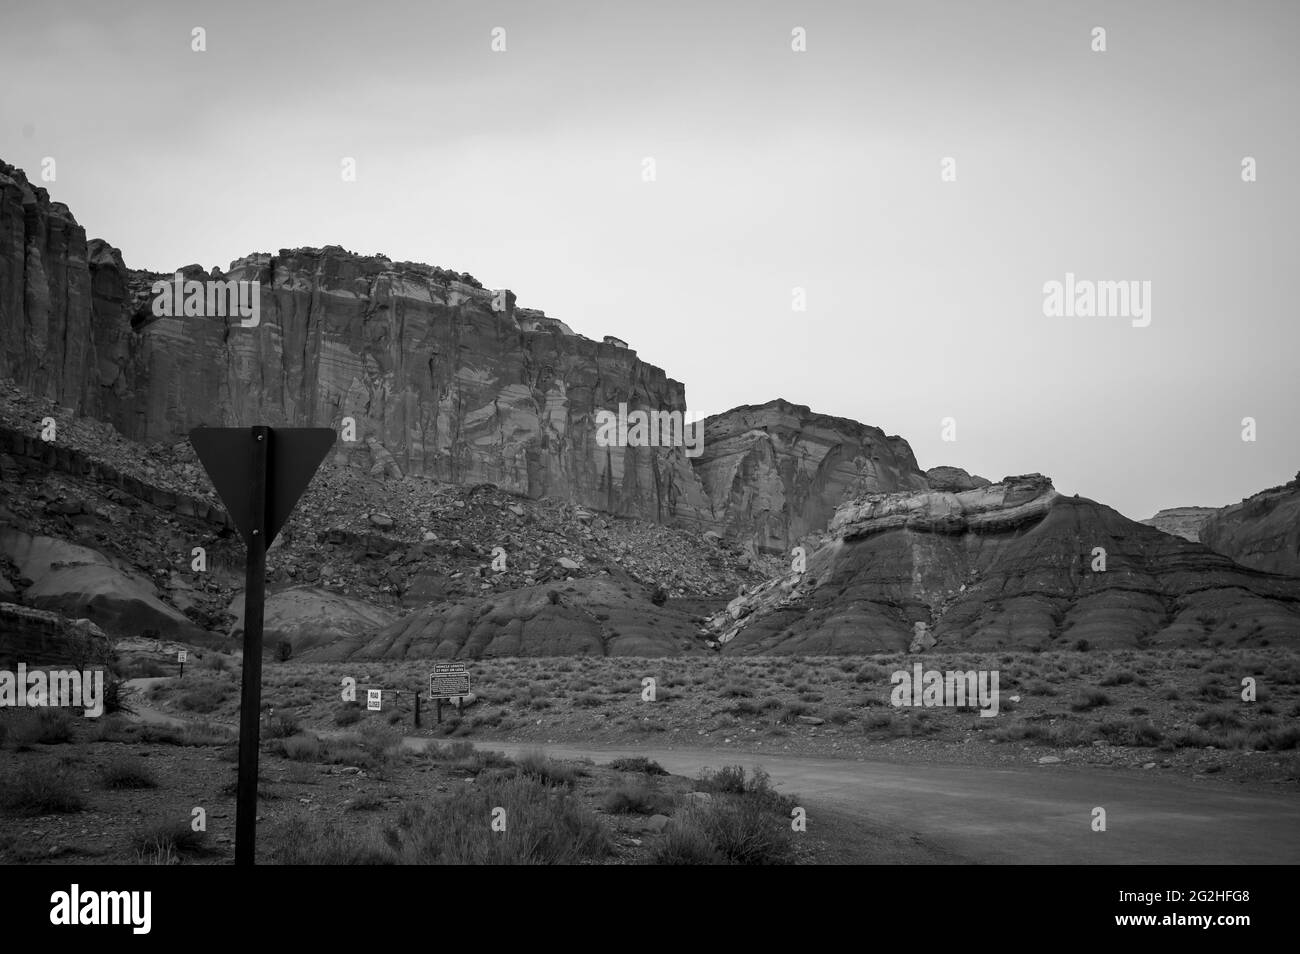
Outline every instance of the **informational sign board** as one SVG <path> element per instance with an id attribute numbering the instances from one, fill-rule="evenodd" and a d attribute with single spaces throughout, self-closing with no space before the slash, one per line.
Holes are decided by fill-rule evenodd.
<path id="1" fill-rule="evenodd" d="M 367 710 L 377 711 L 381 710 L 382 690 L 374 689 L 369 689 L 367 692 Z"/>
<path id="2" fill-rule="evenodd" d="M 434 699 L 445 699 L 467 695 L 471 690 L 467 663 L 435 663 L 429 677 L 429 698 Z"/>
<path id="3" fill-rule="evenodd" d="M 184 664 L 187 660 L 187 651 L 181 649 L 178 653 L 178 662 Z"/>

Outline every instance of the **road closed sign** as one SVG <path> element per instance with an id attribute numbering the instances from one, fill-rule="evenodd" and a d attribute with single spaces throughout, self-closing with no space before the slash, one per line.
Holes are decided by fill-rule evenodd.
<path id="1" fill-rule="evenodd" d="M 434 699 L 445 699 L 469 695 L 470 685 L 467 663 L 435 663 L 429 677 L 429 698 Z"/>
<path id="2" fill-rule="evenodd" d="M 367 710 L 377 711 L 381 710 L 382 690 L 378 689 L 369 689 L 367 692 Z"/>

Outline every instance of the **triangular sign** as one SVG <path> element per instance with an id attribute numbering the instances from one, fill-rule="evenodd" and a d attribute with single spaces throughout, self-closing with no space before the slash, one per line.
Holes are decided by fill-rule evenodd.
<path id="1" fill-rule="evenodd" d="M 254 445 L 259 429 L 267 436 L 266 510 L 265 547 L 270 546 L 336 439 L 335 430 L 328 428 L 200 428 L 191 431 L 190 439 L 198 457 L 246 544 L 252 544 L 252 502 Z"/>

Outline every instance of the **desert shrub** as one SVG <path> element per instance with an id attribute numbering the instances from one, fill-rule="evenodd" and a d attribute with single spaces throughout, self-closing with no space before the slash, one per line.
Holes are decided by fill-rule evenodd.
<path id="1" fill-rule="evenodd" d="M 881 666 L 873 663 L 869 663 L 862 666 L 857 672 L 854 678 L 855 683 L 867 684 L 882 680 L 888 680 L 891 674 L 888 670 Z"/>
<path id="2" fill-rule="evenodd" d="M 1263 751 L 1289 751 L 1300 748 L 1300 727 L 1292 725 L 1278 728 L 1272 728 L 1259 733 L 1255 737 L 1252 742 L 1253 748 Z"/>
<path id="3" fill-rule="evenodd" d="M 381 809 L 386 802 L 379 794 L 368 791 L 363 791 L 350 800 L 345 808 L 350 811 L 372 811 Z"/>
<path id="4" fill-rule="evenodd" d="M 746 773 L 744 767 L 738 766 L 726 766 L 716 771 L 706 769 L 700 773 L 697 779 L 697 790 L 713 793 L 745 794 L 746 789 Z"/>
<path id="5" fill-rule="evenodd" d="M 1134 674 L 1126 670 L 1112 670 L 1104 675 L 1099 682 L 1099 686 L 1108 687 L 1122 685 L 1132 683 L 1136 678 Z"/>
<path id="6" fill-rule="evenodd" d="M 345 726 L 352 725 L 360 721 L 362 717 L 362 711 L 358 703 L 352 702 L 347 702 L 341 704 L 335 711 L 333 722 L 339 726 Z"/>
<path id="7" fill-rule="evenodd" d="M 770 775 L 760 767 L 755 767 L 747 778 L 743 766 L 724 766 L 716 772 L 707 769 L 700 773 L 696 782 L 698 790 L 723 795 L 742 796 L 755 802 L 766 810 L 786 814 L 796 804 L 793 797 L 780 794 L 771 784 Z"/>
<path id="8" fill-rule="evenodd" d="M 1199 728 L 1172 731 L 1168 736 L 1169 740 L 1176 748 L 1202 748 L 1214 744 L 1214 737 Z"/>
<path id="9" fill-rule="evenodd" d="M 569 864 L 597 860 L 608 854 L 612 846 L 604 826 L 571 796 L 526 777 L 515 777 L 462 788 L 449 799 L 418 803 L 404 808 L 394 824 L 377 821 L 368 824 L 330 819 L 323 824 L 297 817 L 272 830 L 269 839 L 271 855 L 278 863 L 299 865 L 380 864 Z M 508 823 L 505 831 L 494 831 L 485 820 L 495 817 L 495 808 L 504 808 Z"/>
<path id="10" fill-rule="evenodd" d="M 1113 744 L 1125 746 L 1156 746 L 1161 740 L 1162 736 L 1160 732 L 1149 720 L 1140 719 L 1103 720 L 1097 729 L 1102 737 Z"/>
<path id="11" fill-rule="evenodd" d="M 651 865 L 721 865 L 728 862 L 715 847 L 709 834 L 702 825 L 689 820 L 683 815 L 674 821 L 654 843 L 649 858 Z"/>
<path id="12" fill-rule="evenodd" d="M 209 713 L 214 711 L 222 705 L 226 698 L 227 692 L 222 685 L 214 683 L 208 683 L 182 693 L 177 700 L 179 705 L 186 710 L 204 713 Z"/>
<path id="13" fill-rule="evenodd" d="M 121 713 L 133 713 L 135 709 L 125 701 L 126 693 L 125 687 L 122 681 L 111 677 L 106 677 L 103 689 L 103 715 L 110 715 Z"/>
<path id="14" fill-rule="evenodd" d="M 668 775 L 667 771 L 656 762 L 643 757 L 626 757 L 613 760 L 609 765 L 613 770 L 623 772 L 638 772 L 650 775 Z"/>
<path id="15" fill-rule="evenodd" d="M 589 692 L 585 692 L 577 695 L 574 699 L 575 704 L 581 707 L 595 707 L 600 705 L 604 702 L 600 696 Z"/>
<path id="16" fill-rule="evenodd" d="M 784 705 L 778 715 L 778 721 L 785 723 L 792 723 L 796 722 L 799 716 L 808 714 L 813 710 L 810 706 L 801 702 L 792 702 Z"/>
<path id="17" fill-rule="evenodd" d="M 298 718 L 294 713 L 281 711 L 267 720 L 263 732 L 264 736 L 269 739 L 284 739 L 297 734 L 300 730 Z"/>
<path id="18" fill-rule="evenodd" d="M 157 782 L 153 774 L 143 762 L 134 758 L 121 758 L 107 764 L 101 768 L 101 778 L 105 788 L 116 789 L 147 789 L 157 787 Z"/>
<path id="19" fill-rule="evenodd" d="M 1194 720 L 1195 724 L 1203 729 L 1226 728 L 1238 728 L 1242 726 L 1242 720 L 1236 712 L 1228 708 L 1217 708 L 1200 713 Z"/>
<path id="20" fill-rule="evenodd" d="M 608 791 L 601 802 L 606 811 L 612 814 L 639 814 L 644 815 L 665 814 L 672 806 L 661 791 L 641 780 L 630 783 L 623 783 Z"/>
<path id="21" fill-rule="evenodd" d="M 10 737 L 17 749 L 21 751 L 35 744 L 59 744 L 71 742 L 73 738 L 73 720 L 66 711 L 56 708 L 39 708 L 35 709 L 18 710 L 12 718 L 10 725 Z"/>
<path id="22" fill-rule="evenodd" d="M 450 800 L 409 806 L 399 817 L 397 825 L 403 860 L 420 864 L 566 864 L 599 859 L 610 853 L 610 838 L 603 824 L 572 796 L 527 776 L 492 780 L 463 790 Z M 505 832 L 493 832 L 485 822 L 498 807 L 505 809 L 508 826 Z"/>
<path id="23" fill-rule="evenodd" d="M 303 734 L 284 738 L 279 742 L 279 749 L 284 757 L 294 761 L 311 762 L 316 762 L 321 760 L 324 749 L 320 740 L 316 736 Z"/>
<path id="24" fill-rule="evenodd" d="M 1076 712 L 1090 711 L 1110 704 L 1111 700 L 1107 694 L 1097 689 L 1090 689 L 1078 695 L 1071 701 L 1070 708 Z"/>
<path id="25" fill-rule="evenodd" d="M 473 756 L 476 750 L 472 743 L 463 741 L 457 741 L 445 744 L 430 742 L 425 745 L 423 752 L 426 758 L 436 762 L 462 761 Z"/>
<path id="26" fill-rule="evenodd" d="M 892 728 L 894 721 L 894 715 L 892 711 L 888 710 L 868 712 L 863 718 L 862 723 L 864 730 L 871 731 Z"/>
<path id="27" fill-rule="evenodd" d="M 292 643 L 288 640 L 281 640 L 276 644 L 275 657 L 279 662 L 286 662 L 292 657 L 293 651 Z"/>
<path id="28" fill-rule="evenodd" d="M 772 865 L 793 863 L 794 857 L 792 833 L 787 820 L 773 816 L 760 801 L 748 797 L 716 799 L 705 808 L 693 813 L 695 823 L 699 824 L 719 855 L 728 863 L 742 865 Z"/>
<path id="29" fill-rule="evenodd" d="M 661 586 L 657 586 L 654 590 L 650 598 L 652 603 L 657 606 L 662 606 L 668 601 L 668 594 L 666 589 Z"/>
<path id="30" fill-rule="evenodd" d="M 38 815 L 72 813 L 82 810 L 84 806 L 78 781 L 67 768 L 50 762 L 45 764 L 23 765 L 0 780 L 0 807 L 15 815 Z"/>
<path id="31" fill-rule="evenodd" d="M 1224 695 L 1224 690 L 1220 680 L 1210 677 L 1205 677 L 1198 684 L 1196 692 L 1199 698 L 1208 701 L 1220 701 Z"/>
<path id="32" fill-rule="evenodd" d="M 343 865 L 381 865 L 398 863 L 397 856 L 392 846 L 377 827 L 358 826 L 356 822 L 328 819 L 323 826 L 315 819 L 308 821 L 304 816 L 294 816 L 270 831 L 267 840 L 272 858 L 279 864 L 336 866 Z"/>
<path id="33" fill-rule="evenodd" d="M 132 845 L 138 855 L 145 858 L 173 853 L 177 856 L 206 854 L 209 850 L 206 832 L 194 831 L 188 819 L 155 823 L 137 832 L 133 839 Z"/>
<path id="34" fill-rule="evenodd" d="M 540 750 L 530 750 L 522 753 L 516 758 L 515 762 L 521 774 L 547 785 L 571 787 L 575 784 L 579 776 L 579 771 L 573 767 L 550 759 Z"/>

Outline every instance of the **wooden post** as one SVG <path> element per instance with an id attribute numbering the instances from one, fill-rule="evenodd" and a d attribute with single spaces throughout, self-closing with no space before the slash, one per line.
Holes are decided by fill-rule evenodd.
<path id="1" fill-rule="evenodd" d="M 437 724 L 441 726 L 441 718 L 442 698 L 438 697 L 436 701 L 436 712 Z"/>
<path id="2" fill-rule="evenodd" d="M 416 729 L 420 728 L 420 694 L 418 690 L 415 693 L 414 725 Z"/>
<path id="3" fill-rule="evenodd" d="M 255 862 L 255 828 L 256 824 L 260 702 L 266 557 L 266 504 L 268 448 L 270 429 L 264 425 L 250 428 L 252 464 L 250 493 L 251 505 L 251 537 L 247 556 L 240 722 L 237 787 L 235 861 L 236 866 L 252 866 Z"/>

